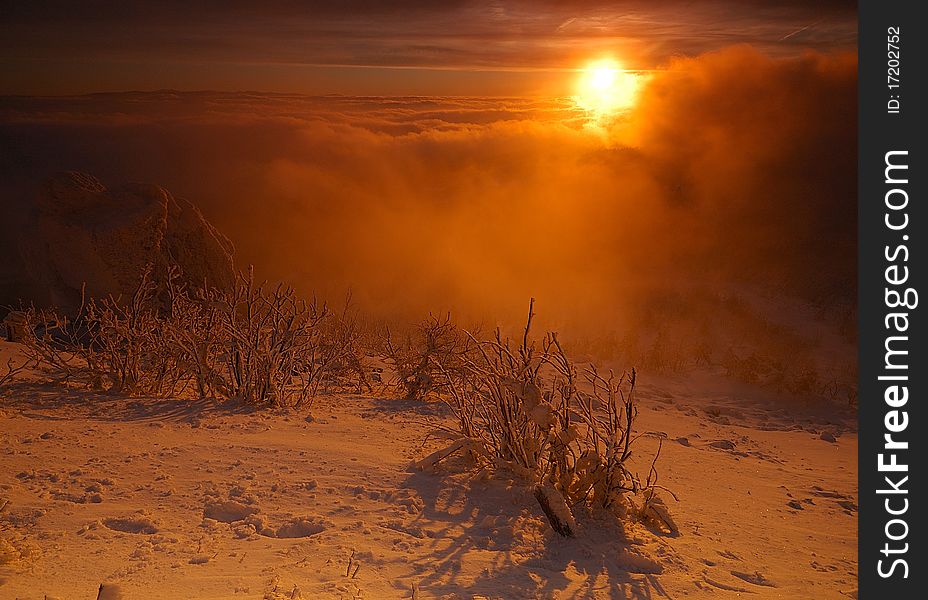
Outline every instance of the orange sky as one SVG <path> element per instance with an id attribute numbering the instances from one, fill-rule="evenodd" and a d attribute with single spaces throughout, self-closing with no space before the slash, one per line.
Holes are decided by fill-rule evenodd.
<path id="1" fill-rule="evenodd" d="M 631 109 L 599 124 L 569 99 L 322 97 L 259 93 L 121 93 L 55 98 L 0 98 L 0 144 L 10 149 L 0 167 L 5 197 L 29 204 L 45 177 L 69 168 L 94 174 L 110 186 L 129 181 L 153 182 L 196 202 L 212 222 L 235 241 L 239 265 L 254 263 L 263 276 L 336 297 L 349 288 L 369 311 L 423 314 L 430 310 L 472 308 L 475 314 L 490 314 L 521 305 L 529 295 L 544 299 L 550 313 L 601 314 L 628 304 L 631 286 L 710 285 L 716 280 L 764 282 L 800 294 L 852 294 L 856 252 L 856 62 L 854 53 L 807 54 L 800 58 L 772 58 L 743 45 L 673 62 L 651 76 Z"/>
<path id="2" fill-rule="evenodd" d="M 538 297 L 548 319 L 595 331 L 620 331 L 650 306 L 669 307 L 664 322 L 699 323 L 687 310 L 713 315 L 718 292 L 754 284 L 829 305 L 853 306 L 856 285 L 856 16 L 854 3 L 744 0 L 523 2 L 519 1 L 377 2 L 215 1 L 200 3 L 34 2 L 8 6 L 0 24 L 0 148 L 0 219 L 10 231 L 23 231 L 43 181 L 58 170 L 86 171 L 113 187 L 132 180 L 155 183 L 200 205 L 206 217 L 235 242 L 237 264 L 334 300 L 350 289 L 369 315 L 415 318 L 436 310 L 477 317 L 509 315 L 520 320 L 527 297 Z M 608 53 L 631 69 L 647 70 L 635 103 L 601 118 L 573 100 L 580 67 Z M 9 301 L 30 265 L 0 264 L 0 303 Z M 0 237 L 0 255 L 18 253 L 15 236 Z M 709 298 L 700 310 L 692 299 Z"/>
<path id="3" fill-rule="evenodd" d="M 654 1 L 640 0 L 579 0 L 574 2 L 481 0 L 371 2 L 366 0 L 330 2 L 288 0 L 180 2 L 119 2 L 49 0 L 5 4 L 0 26 L 0 94 L 58 94 L 129 90 L 234 90 L 391 95 L 424 94 L 453 95 L 564 95 L 570 79 L 563 73 L 604 52 L 619 57 L 629 69 L 659 68 L 674 57 L 695 55 L 737 43 L 748 43 L 770 56 L 790 56 L 808 49 L 826 51 L 854 49 L 856 42 L 856 3 L 847 0 L 766 2 L 758 0 Z"/>

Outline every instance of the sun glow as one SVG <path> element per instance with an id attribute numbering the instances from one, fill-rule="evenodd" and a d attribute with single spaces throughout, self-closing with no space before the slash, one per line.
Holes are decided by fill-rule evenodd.
<path id="1" fill-rule="evenodd" d="M 634 104 L 639 81 L 638 75 L 624 70 L 619 63 L 611 59 L 603 59 L 591 63 L 582 71 L 577 84 L 577 95 L 574 99 L 580 108 L 592 112 L 598 117 L 606 116 L 626 110 Z"/>

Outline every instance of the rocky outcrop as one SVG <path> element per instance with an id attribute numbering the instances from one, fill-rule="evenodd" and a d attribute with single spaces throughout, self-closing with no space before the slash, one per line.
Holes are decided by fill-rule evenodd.
<path id="1" fill-rule="evenodd" d="M 207 221 L 193 204 L 156 185 L 129 184 L 110 191 L 93 176 L 75 172 L 67 172 L 55 176 L 45 184 L 35 200 L 33 213 L 20 231 L 18 281 L 11 288 L 23 301 L 70 310 L 78 307 L 82 286 L 86 285 L 87 292 L 98 297 L 111 294 L 127 296 L 133 292 L 144 270 L 150 269 L 156 278 L 165 276 L 169 265 L 177 265 L 188 283 L 197 286 L 230 287 L 234 281 L 233 244 Z"/>

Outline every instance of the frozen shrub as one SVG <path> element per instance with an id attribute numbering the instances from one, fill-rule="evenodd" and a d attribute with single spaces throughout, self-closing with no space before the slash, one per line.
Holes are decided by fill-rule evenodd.
<path id="1" fill-rule="evenodd" d="M 179 393 L 191 379 L 182 362 L 182 358 L 168 342 L 165 334 L 177 325 L 170 323 L 171 313 L 163 314 L 157 295 L 157 288 L 145 272 L 130 301 L 123 303 L 111 297 L 99 300 L 91 299 L 85 304 L 81 318 L 84 325 L 84 338 L 78 344 L 92 372 L 108 378 L 112 391 L 132 395 L 172 396 Z"/>
<path id="2" fill-rule="evenodd" d="M 255 282 L 252 269 L 246 274 L 240 274 L 238 283 L 233 290 L 218 297 L 219 315 L 226 339 L 224 384 L 226 395 L 249 403 L 285 406 L 300 406 L 311 396 L 312 386 L 303 385 L 293 389 L 294 374 L 311 372 L 315 367 L 315 352 L 318 346 L 319 328 L 328 313 L 327 307 L 314 302 L 308 303 L 297 297 L 293 289 L 280 284 L 270 291 Z"/>
<path id="3" fill-rule="evenodd" d="M 68 382 L 74 377 L 90 374 L 90 364 L 87 359 L 87 350 L 77 341 L 76 328 L 73 321 L 63 317 L 53 310 L 30 307 L 19 311 L 22 319 L 22 334 L 20 341 L 24 347 L 24 351 L 30 362 L 37 366 L 41 366 L 55 375 L 58 381 Z"/>
<path id="4" fill-rule="evenodd" d="M 28 358 L 65 379 L 85 379 L 90 386 L 130 395 L 176 396 L 193 387 L 199 397 L 227 397 L 258 405 L 296 407 L 307 406 L 323 385 L 342 386 L 352 379 L 359 389 L 366 383 L 355 313 L 348 302 L 340 313 L 332 314 L 325 304 L 302 300 L 293 289 L 282 284 L 271 288 L 255 282 L 252 270 L 240 274 L 232 289 L 188 289 L 176 269 L 171 269 L 165 286 L 159 289 L 145 273 L 131 298 L 86 299 L 77 316 L 69 320 L 52 311 L 31 308 L 23 311 L 26 323 L 24 339 Z"/>
<path id="5" fill-rule="evenodd" d="M 26 359 L 22 361 L 18 362 L 11 358 L 9 358 L 5 367 L 5 370 L 0 370 L 0 388 L 12 382 L 17 375 L 25 370 L 33 364 L 30 360 Z"/>
<path id="6" fill-rule="evenodd" d="M 320 324 L 318 335 L 311 359 L 307 362 L 313 366 L 304 372 L 298 374 L 302 386 L 310 388 L 311 397 L 315 395 L 320 385 L 339 387 L 353 386 L 359 394 L 364 390 L 372 391 L 371 383 L 363 363 L 364 351 L 362 337 L 362 327 L 357 310 L 353 308 L 350 293 L 341 311 L 329 313 Z"/>
<path id="7" fill-rule="evenodd" d="M 41 310 L 30 307 L 22 312 L 26 323 L 23 339 L 27 355 L 63 380 L 83 379 L 94 388 L 106 388 L 126 394 L 161 394 L 170 389 L 174 390 L 184 377 L 170 348 L 166 346 L 163 337 L 163 320 L 154 302 L 154 288 L 145 272 L 131 299 L 125 302 L 113 298 L 85 299 L 77 315 L 72 318 L 65 317 L 52 310 Z"/>
<path id="8" fill-rule="evenodd" d="M 461 438 L 444 450 L 434 453 L 419 463 L 420 468 L 431 466 L 456 452 L 466 451 L 476 462 L 493 469 L 506 469 L 535 489 L 535 495 L 554 529 L 567 536 L 574 532 L 570 507 L 585 504 L 610 509 L 619 505 L 625 493 L 640 494 L 646 500 L 655 498 L 656 476 L 654 464 L 645 482 L 627 467 L 633 440 L 633 426 L 637 411 L 634 397 L 636 372 L 603 375 L 591 366 L 582 374 L 587 390 L 580 389 L 577 369 L 564 352 L 556 334 L 548 333 L 538 345 L 530 336 L 534 314 L 532 301 L 522 338 L 517 345 L 497 332 L 493 339 L 479 342 L 471 336 L 478 352 L 460 356 L 463 363 L 456 376 L 438 367 L 439 380 L 447 393 L 444 398 L 457 418 Z"/>
<path id="9" fill-rule="evenodd" d="M 228 386 L 220 374 L 220 366 L 227 351 L 229 339 L 224 324 L 216 290 L 191 290 L 176 277 L 170 277 L 167 291 L 169 311 L 164 320 L 163 338 L 193 382 L 198 397 L 204 398 L 228 393 Z"/>
<path id="10" fill-rule="evenodd" d="M 473 339 L 454 325 L 449 314 L 442 317 L 432 315 L 403 336 L 400 341 L 395 341 L 391 331 L 387 328 L 384 343 L 386 356 L 393 363 L 397 378 L 396 385 L 407 400 L 423 400 L 431 393 L 439 394 L 449 386 L 460 382 L 464 375 L 468 357 L 477 348 Z"/>

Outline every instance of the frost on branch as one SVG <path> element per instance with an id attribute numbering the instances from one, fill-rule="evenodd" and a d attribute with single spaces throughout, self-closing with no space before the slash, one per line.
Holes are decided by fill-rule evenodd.
<path id="1" fill-rule="evenodd" d="M 419 462 L 430 467 L 464 449 L 481 466 L 509 472 L 534 489 L 536 498 L 554 529 L 563 536 L 576 531 L 573 507 L 587 505 L 610 509 L 619 508 L 624 494 L 643 494 L 647 499 L 640 517 L 659 518 L 666 528 L 675 530 L 665 506 L 655 494 L 657 473 L 653 463 L 644 483 L 628 466 L 633 440 L 633 425 L 638 412 L 635 400 L 636 371 L 603 374 L 590 365 L 579 377 L 576 367 L 564 352 L 556 333 L 547 333 L 539 344 L 530 337 L 535 305 L 532 300 L 523 334 L 517 344 L 502 337 L 498 329 L 492 339 L 480 341 L 468 333 L 474 351 L 456 353 L 453 371 L 439 361 L 432 363 L 433 386 L 441 391 L 440 397 L 449 405 L 457 421 L 460 440 Z M 460 335 L 447 320 L 441 323 L 444 338 L 455 339 Z"/>

